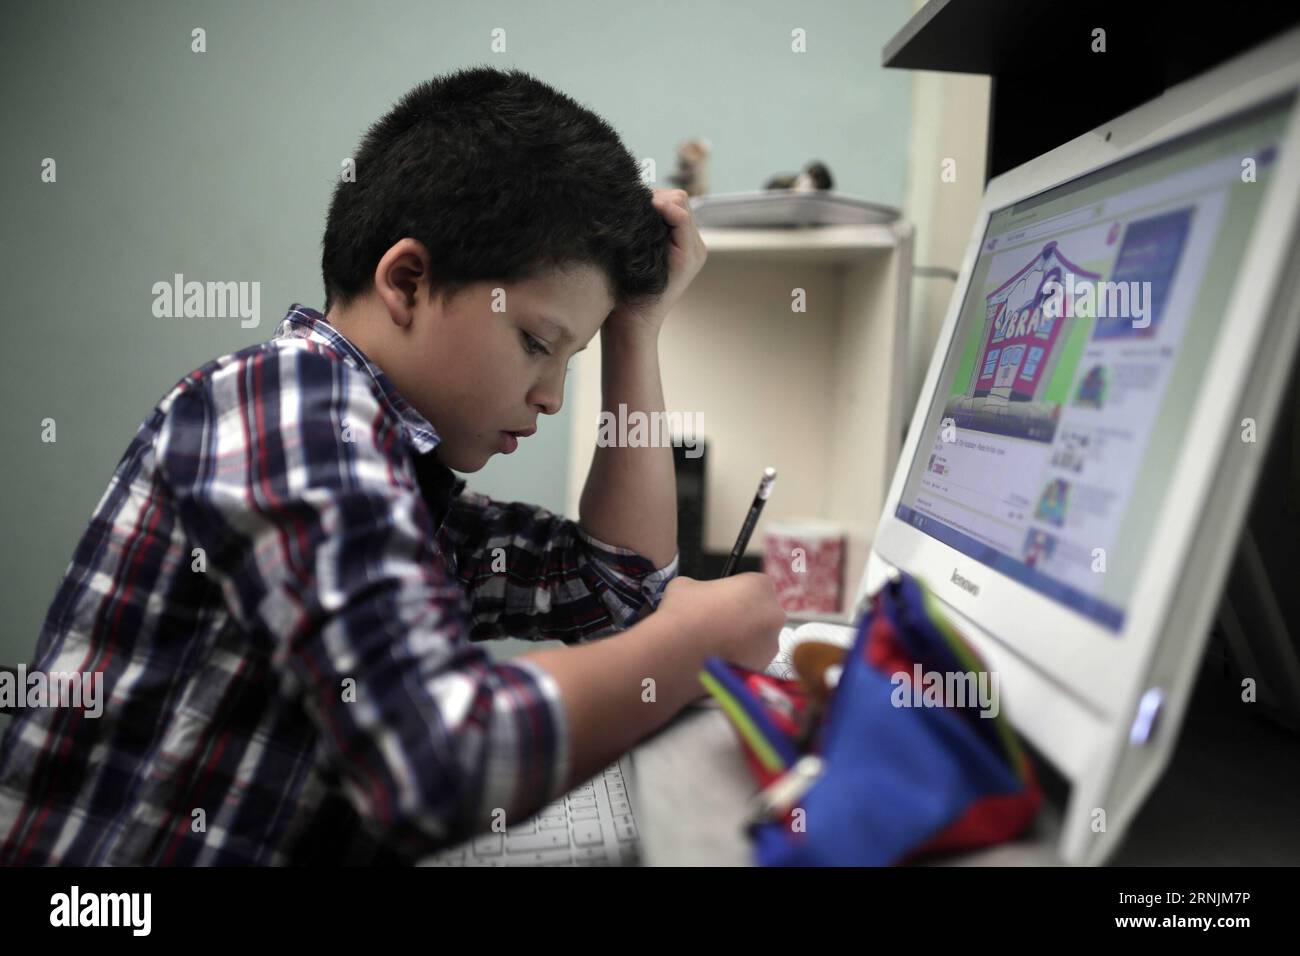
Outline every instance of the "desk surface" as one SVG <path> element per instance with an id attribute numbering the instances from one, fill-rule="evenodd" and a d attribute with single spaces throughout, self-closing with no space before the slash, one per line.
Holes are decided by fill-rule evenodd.
<path id="1" fill-rule="evenodd" d="M 1172 762 L 1130 828 L 1126 841 L 1110 862 L 1117 865 L 1300 865 L 1300 816 L 1294 812 L 1295 795 L 1300 791 L 1300 741 L 1216 687 L 1199 694 L 1189 711 Z M 750 848 L 742 826 L 748 800 L 758 789 L 743 760 L 734 732 L 720 710 L 691 708 L 634 750 L 636 811 L 641 822 L 644 861 L 649 865 L 745 866 L 751 863 Z M 1063 807 L 1049 800 L 1030 831 L 1017 840 L 990 849 L 935 859 L 937 865 L 1061 865 L 1056 850 Z"/>

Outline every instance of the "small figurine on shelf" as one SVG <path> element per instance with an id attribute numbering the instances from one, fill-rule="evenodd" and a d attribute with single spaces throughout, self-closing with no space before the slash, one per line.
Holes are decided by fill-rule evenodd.
<path id="1" fill-rule="evenodd" d="M 807 192 L 832 189 L 833 182 L 829 169 L 819 161 L 810 161 L 797 175 L 781 174 L 769 179 L 764 188 L 768 190 L 788 189 L 798 192 Z"/>
<path id="2" fill-rule="evenodd" d="M 666 178 L 676 188 L 684 189 L 690 196 L 700 196 L 708 194 L 708 159 L 711 149 L 711 142 L 703 137 L 683 141 L 678 147 L 676 170 Z"/>

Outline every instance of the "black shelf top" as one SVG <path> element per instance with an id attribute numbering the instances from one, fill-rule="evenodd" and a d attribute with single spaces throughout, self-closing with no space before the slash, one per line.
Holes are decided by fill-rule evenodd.
<path id="1" fill-rule="evenodd" d="M 929 0 L 884 47 L 881 60 L 885 67 L 991 75 L 1039 75 L 1046 83 L 1063 70 L 1086 64 L 1094 69 L 1124 63 L 1159 76 L 1164 85 L 1173 85 L 1300 22 L 1300 3 L 1260 4 L 1212 18 L 1173 0 L 1093 0 L 1070 2 L 1051 0 Z M 1092 52 L 1092 34 L 1097 27 L 1106 30 L 1106 53 Z"/>

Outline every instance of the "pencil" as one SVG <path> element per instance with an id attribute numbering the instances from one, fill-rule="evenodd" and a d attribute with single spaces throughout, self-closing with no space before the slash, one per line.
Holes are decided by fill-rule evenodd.
<path id="1" fill-rule="evenodd" d="M 731 575 L 748 544 L 752 533 L 766 501 L 770 494 L 776 475 L 775 469 L 767 466 L 761 479 L 756 493 L 736 542 L 729 556 L 721 576 L 725 578 Z"/>

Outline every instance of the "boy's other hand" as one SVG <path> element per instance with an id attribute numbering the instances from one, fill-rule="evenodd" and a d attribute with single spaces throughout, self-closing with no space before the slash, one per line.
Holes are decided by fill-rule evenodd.
<path id="1" fill-rule="evenodd" d="M 653 206 L 671 227 L 669 238 L 669 280 L 664 293 L 656 299 L 638 306 L 616 308 L 606 322 L 606 327 L 656 336 L 666 316 L 701 269 L 707 258 L 707 249 L 696 226 L 689 204 L 689 195 L 682 189 L 653 189 Z"/>
<path id="2" fill-rule="evenodd" d="M 703 581 L 677 576 L 668 583 L 657 612 L 676 620 L 682 628 L 697 636 L 707 653 L 754 670 L 764 670 L 778 653 L 780 632 L 786 621 L 785 614 L 778 601 L 772 579 L 763 573 L 747 572 L 716 580 Z"/>

